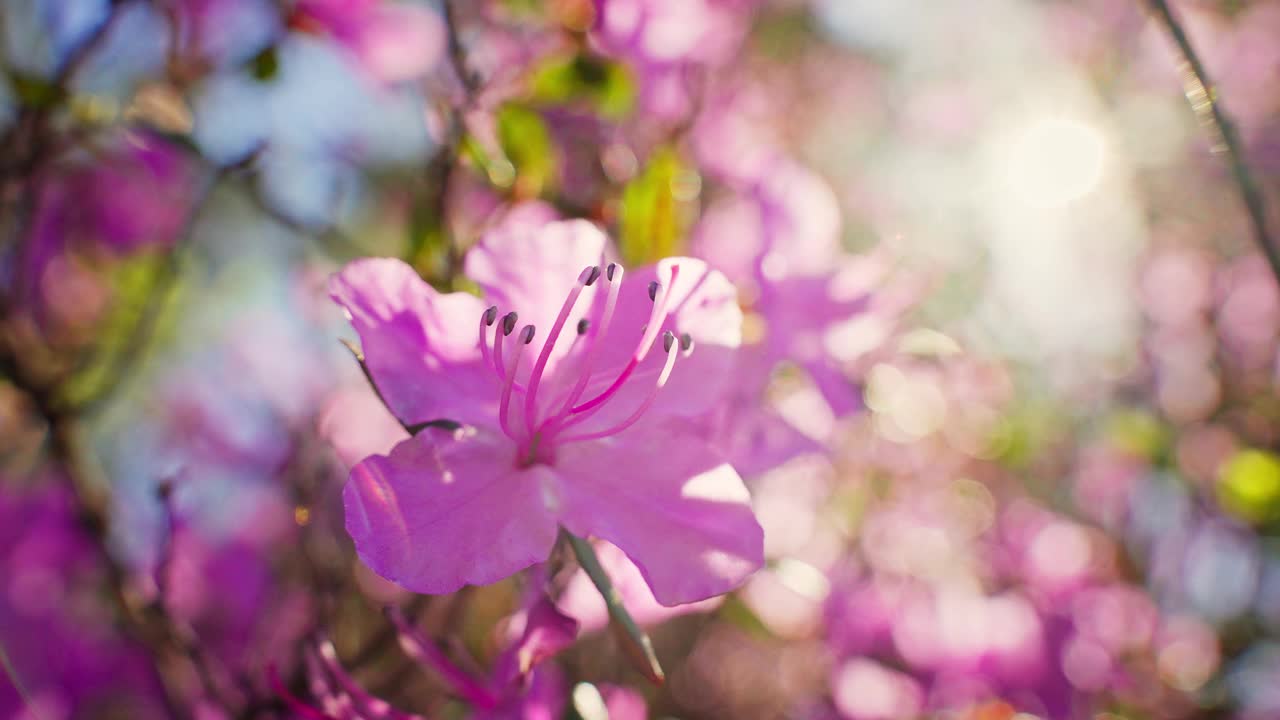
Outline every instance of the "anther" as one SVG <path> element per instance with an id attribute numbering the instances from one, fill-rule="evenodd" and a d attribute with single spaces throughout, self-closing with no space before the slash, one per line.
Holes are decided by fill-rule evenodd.
<path id="1" fill-rule="evenodd" d="M 579 282 L 586 286 L 592 286 L 600 276 L 600 270 L 598 266 L 591 266 L 583 270 L 585 271 L 580 275 Z"/>
<path id="2" fill-rule="evenodd" d="M 527 345 L 533 341 L 536 331 L 535 325 L 526 325 L 521 332 L 520 338 L 521 342 Z"/>
<path id="3" fill-rule="evenodd" d="M 648 287 L 648 294 L 651 301 L 656 301 L 657 293 L 661 287 L 661 284 L 655 280 L 650 283 Z"/>
<path id="4" fill-rule="evenodd" d="M 583 318 L 578 321 L 577 326 L 577 335 L 585 335 L 590 327 L 590 322 L 588 318 Z"/>
<path id="5" fill-rule="evenodd" d="M 618 266 L 614 263 L 610 263 L 606 269 L 606 279 L 613 282 L 614 276 Z"/>
<path id="6" fill-rule="evenodd" d="M 681 334 L 680 339 L 680 347 L 683 352 L 687 353 L 692 350 L 694 343 L 693 339 L 689 333 L 686 332 Z"/>
<path id="7" fill-rule="evenodd" d="M 484 313 L 482 317 L 485 325 L 488 326 L 492 326 L 496 320 L 498 311 L 498 307 L 495 305 L 489 307 Z"/>
<path id="8" fill-rule="evenodd" d="M 513 311 L 503 317 L 502 331 L 505 336 L 509 336 L 514 331 L 518 318 L 518 314 Z"/>
<path id="9" fill-rule="evenodd" d="M 675 335 L 669 331 L 663 333 L 663 348 L 665 352 L 670 352 L 676 340 Z"/>

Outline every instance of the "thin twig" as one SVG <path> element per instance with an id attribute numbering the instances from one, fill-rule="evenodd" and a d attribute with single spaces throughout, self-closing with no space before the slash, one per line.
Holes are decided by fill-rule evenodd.
<path id="1" fill-rule="evenodd" d="M 1214 151 L 1226 153 L 1231 171 L 1249 216 L 1255 241 L 1265 255 L 1274 276 L 1280 283 L 1280 250 L 1269 233 L 1264 199 L 1254 176 L 1245 160 L 1243 146 L 1234 124 L 1229 117 L 1203 64 L 1194 50 L 1186 33 L 1166 0 L 1149 0 L 1151 6 L 1164 25 L 1177 47 L 1183 61 L 1184 89 L 1187 100 L 1203 125 L 1217 135 Z"/>
<path id="2" fill-rule="evenodd" d="M 457 26 L 457 17 L 454 5 L 454 0 L 443 0 L 442 4 L 447 38 L 448 55 L 452 67 L 468 97 L 468 101 L 480 91 L 480 78 L 469 69 Z"/>

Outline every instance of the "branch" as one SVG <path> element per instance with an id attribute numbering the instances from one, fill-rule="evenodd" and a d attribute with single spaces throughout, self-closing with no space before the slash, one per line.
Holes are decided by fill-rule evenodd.
<path id="1" fill-rule="evenodd" d="M 1252 227 L 1254 240 L 1264 253 L 1274 276 L 1280 283 L 1280 250 L 1268 230 L 1264 200 L 1258 185 L 1244 158 L 1244 149 L 1238 133 L 1217 95 L 1216 90 L 1201 60 L 1192 47 L 1189 38 L 1166 0 L 1149 0 L 1152 8 L 1163 24 L 1176 45 L 1183 61 L 1184 91 L 1189 103 L 1203 125 L 1216 135 L 1215 152 L 1225 151 L 1232 174 L 1246 208 Z"/>
<path id="2" fill-rule="evenodd" d="M 610 624 L 628 659 L 648 679 L 656 684 L 663 684 L 665 677 L 650 640 L 626 609 L 619 594 L 588 541 L 572 534 L 562 528 L 561 532 L 567 539 L 580 565 L 600 594 L 606 605 L 610 619 Z"/>

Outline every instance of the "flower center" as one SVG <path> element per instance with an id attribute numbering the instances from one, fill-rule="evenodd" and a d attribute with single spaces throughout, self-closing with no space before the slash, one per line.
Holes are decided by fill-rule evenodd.
<path id="1" fill-rule="evenodd" d="M 502 382 L 498 417 L 501 430 L 517 444 L 519 465 L 553 464 L 556 448 L 565 444 L 603 438 L 618 434 L 635 424 L 652 405 L 672 373 L 678 355 L 691 353 L 694 341 L 687 333 L 678 338 L 662 328 L 670 313 L 670 292 L 679 274 L 679 265 L 672 265 L 667 283 L 651 282 L 648 293 L 653 306 L 632 354 L 605 389 L 587 399 L 582 398 L 595 373 L 595 364 L 612 321 L 624 272 L 621 266 L 610 263 L 603 273 L 597 265 L 585 268 L 570 291 L 538 353 L 525 383 L 518 380 L 526 346 L 532 343 L 536 333 L 534 325 L 523 325 L 514 342 L 509 340 L 518 323 L 518 314 L 510 311 L 499 319 L 499 307 L 491 306 L 480 317 L 479 342 L 483 359 Z M 644 382 L 634 374 L 661 334 L 666 359 L 656 379 L 637 406 L 624 419 L 599 427 L 587 427 L 590 420 L 619 397 L 619 391 L 630 383 Z M 564 365 L 570 358 L 577 361 L 574 371 L 557 377 L 554 389 L 547 371 L 551 356 L 584 290 L 605 277 L 606 297 L 598 319 L 579 318 Z"/>

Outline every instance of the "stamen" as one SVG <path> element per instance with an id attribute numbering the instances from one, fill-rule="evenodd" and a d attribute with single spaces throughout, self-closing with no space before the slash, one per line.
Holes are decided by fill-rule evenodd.
<path id="1" fill-rule="evenodd" d="M 676 358 L 681 353 L 672 351 L 676 343 L 676 338 L 672 332 L 668 331 L 663 334 L 663 344 L 664 350 L 667 354 L 667 359 L 657 381 L 649 394 L 637 409 L 623 421 L 611 427 L 598 431 L 559 438 L 555 441 L 561 444 L 571 442 L 590 440 L 606 437 L 619 433 L 635 424 L 651 406 L 668 380 L 674 366 Z"/>
<path id="2" fill-rule="evenodd" d="M 578 320 L 577 327 L 577 334 L 581 336 L 586 334 L 590 327 L 590 321 L 585 318 Z"/>
<path id="3" fill-rule="evenodd" d="M 669 284 L 663 286 L 655 281 L 650 283 L 649 289 L 654 305 L 643 335 L 631 359 L 608 388 L 592 399 L 571 409 L 572 414 L 584 412 L 603 403 L 617 391 L 645 358 L 667 317 L 667 309 L 672 289 L 678 276 L 679 265 L 672 265 Z"/>
<path id="4" fill-rule="evenodd" d="M 691 335 L 687 332 L 681 334 L 680 339 L 680 346 L 682 351 L 687 356 L 692 350 L 694 345 L 694 341 Z"/>
<path id="5" fill-rule="evenodd" d="M 511 372 L 504 383 L 499 411 L 499 419 L 501 428 L 506 435 L 514 440 L 518 440 L 512 431 L 507 417 L 511 394 L 524 352 L 523 347 L 531 343 L 536 332 L 534 326 L 528 325 L 523 328 L 519 338 L 523 346 L 517 346 Z"/>
<path id="6" fill-rule="evenodd" d="M 503 350 L 503 338 L 510 335 L 514 328 L 518 317 L 517 313 L 513 312 L 509 312 L 502 319 L 500 328 L 502 332 L 495 332 L 494 348 L 493 350 L 494 366 L 500 378 L 506 379 L 505 360 Z"/>
<path id="7" fill-rule="evenodd" d="M 528 389 L 525 398 L 525 421 L 528 431 L 532 434 L 536 424 L 537 392 L 540 386 L 542 377 L 556 342 L 583 289 L 593 283 L 600 275 L 599 267 L 591 266 L 584 269 L 580 274 L 577 285 L 571 290 L 558 315 L 543 346 L 529 380 Z"/>
<path id="8" fill-rule="evenodd" d="M 661 289 L 661 301 L 655 299 L 655 304 L 645 334 L 638 347 L 637 354 L 635 359 L 637 363 L 643 361 L 666 320 L 668 306 L 672 289 L 675 285 L 679 270 L 679 265 L 672 265 L 671 270 L 669 284 Z"/>
<path id="9" fill-rule="evenodd" d="M 496 368 L 492 361 L 487 334 L 487 328 L 492 326 L 496 320 L 498 307 L 496 305 L 490 307 L 482 313 L 479 329 L 479 343 L 482 355 L 483 361 L 485 365 Z"/>
<path id="10" fill-rule="evenodd" d="M 594 362 L 599 346 L 607 335 L 624 274 L 623 267 L 611 262 L 606 268 L 605 275 L 609 285 L 605 306 L 601 317 L 600 324 L 594 336 L 595 340 L 587 349 L 578 381 L 557 412 L 542 424 L 544 428 L 551 426 L 566 417 L 575 403 L 581 396 L 592 375 Z"/>

